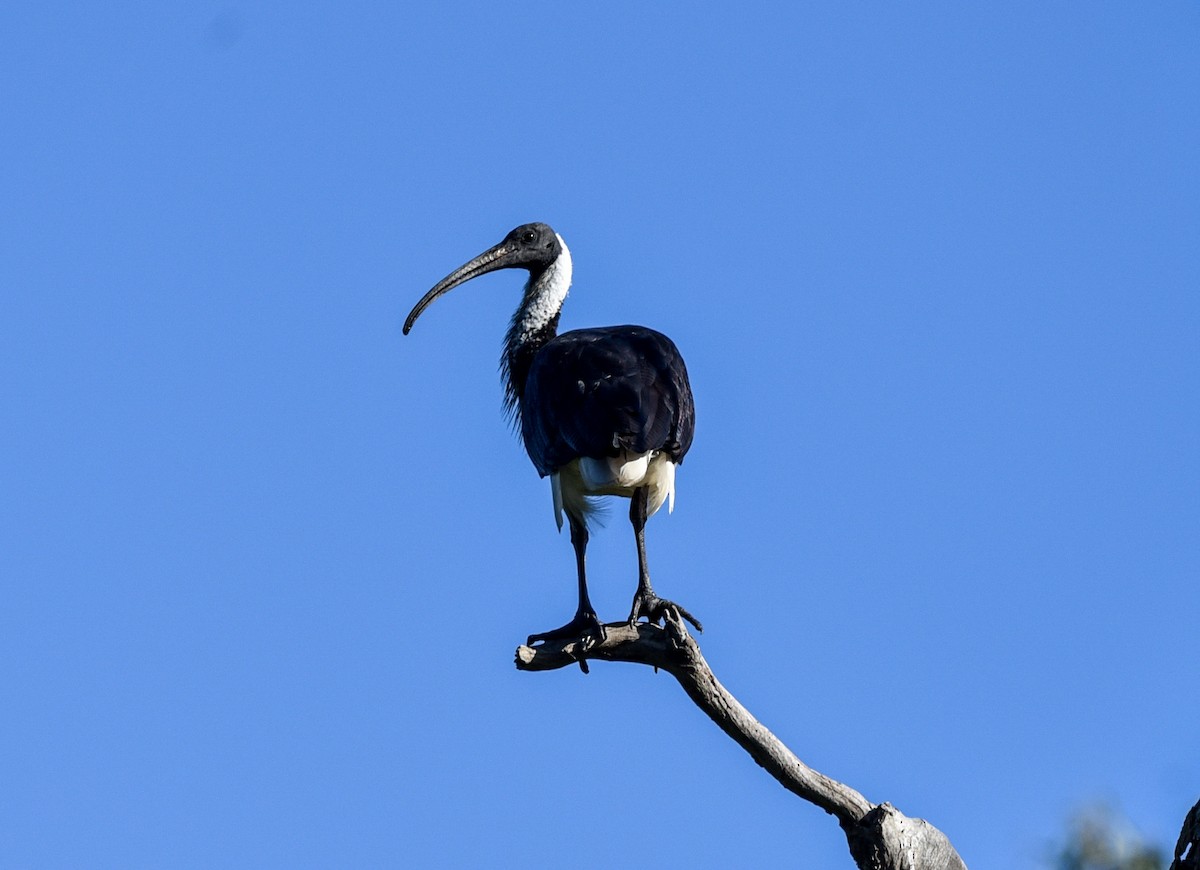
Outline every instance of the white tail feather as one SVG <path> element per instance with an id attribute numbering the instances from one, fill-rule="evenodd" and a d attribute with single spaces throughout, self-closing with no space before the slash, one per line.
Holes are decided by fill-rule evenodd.
<path id="1" fill-rule="evenodd" d="M 654 452 L 639 454 L 624 452 L 620 456 L 600 459 L 583 457 L 562 467 L 551 478 L 555 516 L 560 532 L 563 524 L 563 512 L 586 522 L 599 507 L 594 501 L 594 497 L 608 495 L 629 497 L 639 487 L 648 487 L 648 515 L 653 515 L 666 503 L 669 513 L 674 511 L 676 465 L 665 454 Z"/>
<path id="2" fill-rule="evenodd" d="M 560 534 L 563 526 L 563 501 L 560 477 L 558 473 L 554 473 L 551 477 L 551 482 L 554 513 L 558 530 Z"/>

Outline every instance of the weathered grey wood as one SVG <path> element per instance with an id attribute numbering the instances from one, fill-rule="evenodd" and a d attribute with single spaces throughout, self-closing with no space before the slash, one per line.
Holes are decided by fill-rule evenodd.
<path id="1" fill-rule="evenodd" d="M 586 669 L 587 660 L 621 661 L 649 665 L 674 676 L 694 703 L 784 787 L 836 817 L 847 837 L 852 857 L 860 870 L 966 870 L 965 865 L 943 833 L 922 819 L 909 819 L 889 804 L 874 805 L 857 791 L 808 767 L 727 691 L 716 678 L 682 620 L 670 611 L 664 627 L 643 623 L 631 626 L 626 623 L 607 624 L 603 639 L 591 637 L 516 649 L 516 666 L 527 671 L 553 670 L 578 663 Z"/>
<path id="2" fill-rule="evenodd" d="M 1169 870 L 1200 870 L 1200 801 L 1198 801 L 1186 815 L 1174 852 L 1174 859 Z"/>
<path id="3" fill-rule="evenodd" d="M 847 835 L 851 853 L 859 868 L 875 870 L 966 870 L 964 863 L 943 833 L 923 819 L 909 819 L 887 802 L 872 808 Z"/>

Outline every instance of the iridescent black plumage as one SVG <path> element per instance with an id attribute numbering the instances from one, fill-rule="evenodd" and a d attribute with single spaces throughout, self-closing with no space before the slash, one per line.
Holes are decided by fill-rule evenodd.
<path id="1" fill-rule="evenodd" d="M 692 444 L 694 429 L 694 403 L 683 360 L 672 340 L 653 330 L 635 325 L 573 330 L 553 338 L 536 352 L 520 399 L 521 430 L 527 452 L 542 477 L 581 457 L 613 457 L 623 449 L 637 454 L 661 450 L 679 465 Z"/>

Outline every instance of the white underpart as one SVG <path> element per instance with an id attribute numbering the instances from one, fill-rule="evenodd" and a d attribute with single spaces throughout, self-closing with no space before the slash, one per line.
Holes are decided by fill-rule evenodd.
<path id="1" fill-rule="evenodd" d="M 539 331 L 560 311 L 567 296 L 572 277 L 572 259 L 565 242 L 558 235 L 561 251 L 554 261 L 544 270 L 535 283 L 531 282 L 526 285 L 524 301 L 518 313 L 516 326 L 518 338 L 523 339 Z"/>
<path id="2" fill-rule="evenodd" d="M 564 512 L 586 522 L 588 515 L 596 509 L 586 497 L 607 495 L 630 497 L 638 487 L 649 487 L 648 516 L 652 516 L 666 502 L 669 512 L 673 512 L 675 489 L 675 464 L 666 454 L 656 451 L 641 454 L 623 450 L 619 456 L 599 459 L 584 457 L 568 463 L 551 476 L 552 493 L 556 522 L 561 531 Z"/>

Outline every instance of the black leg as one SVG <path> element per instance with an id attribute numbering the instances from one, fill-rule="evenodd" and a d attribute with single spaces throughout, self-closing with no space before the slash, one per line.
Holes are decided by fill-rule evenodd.
<path id="1" fill-rule="evenodd" d="M 643 487 L 636 490 L 631 498 L 630 513 L 630 521 L 633 527 L 637 551 L 639 576 L 637 592 L 635 596 L 635 612 L 631 617 L 630 622 L 635 621 L 637 617 L 636 609 L 640 599 L 648 600 L 655 598 L 651 585 L 645 548 L 644 532 L 648 509 L 648 490 Z"/>
<path id="2" fill-rule="evenodd" d="M 602 627 L 591 603 L 587 590 L 585 566 L 585 557 L 588 535 L 586 525 L 582 520 L 568 514 L 571 540 L 576 556 L 578 587 L 578 605 L 576 614 L 572 621 L 561 627 L 550 631 L 529 636 L 526 644 L 531 645 L 539 642 L 570 639 L 592 632 L 603 634 Z"/>
<path id="3" fill-rule="evenodd" d="M 629 619 L 631 625 L 644 615 L 652 624 L 661 621 L 665 608 L 674 608 L 699 631 L 703 630 L 698 620 L 688 611 L 674 602 L 659 598 L 654 592 L 651 586 L 645 548 L 644 530 L 648 512 L 648 488 L 642 487 L 635 490 L 631 498 L 630 519 L 634 531 L 637 548 L 639 572 L 638 585 Z"/>

